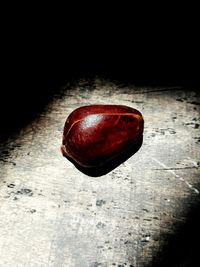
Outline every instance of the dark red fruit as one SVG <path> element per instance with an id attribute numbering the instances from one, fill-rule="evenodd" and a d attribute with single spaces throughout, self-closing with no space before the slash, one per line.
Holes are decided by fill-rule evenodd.
<path id="1" fill-rule="evenodd" d="M 127 106 L 117 105 L 92 105 L 81 107 L 75 110 L 70 114 L 65 123 L 61 150 L 64 156 L 84 167 L 94 167 L 102 165 L 125 151 L 137 143 L 142 137 L 144 125 L 144 121 L 141 113 L 137 110 Z"/>

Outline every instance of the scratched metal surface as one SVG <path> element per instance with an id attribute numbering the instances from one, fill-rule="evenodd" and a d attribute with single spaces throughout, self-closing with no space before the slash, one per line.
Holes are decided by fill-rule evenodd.
<path id="1" fill-rule="evenodd" d="M 1 146 L 0 169 L 0 266 L 56 267 L 67 266 L 72 267 L 139 266 L 153 266 L 158 260 L 157 255 L 162 250 L 165 243 L 165 236 L 176 232 L 176 226 L 184 222 L 188 212 L 199 200 L 200 183 L 199 178 L 200 151 L 199 114 L 199 97 L 195 91 L 178 88 L 151 88 L 127 86 L 95 78 L 95 81 L 83 80 L 72 86 L 66 86 L 53 100 L 39 117 Z M 121 104 L 128 105 L 140 110 L 144 116 L 145 122 L 144 141 L 139 151 L 125 162 L 109 173 L 101 177 L 94 178 L 86 175 L 77 170 L 71 163 L 61 156 L 60 149 L 63 125 L 68 114 L 77 107 L 94 103 Z"/>

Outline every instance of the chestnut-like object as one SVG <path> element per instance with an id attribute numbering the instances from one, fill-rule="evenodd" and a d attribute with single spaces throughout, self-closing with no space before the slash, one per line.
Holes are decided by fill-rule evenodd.
<path id="1" fill-rule="evenodd" d="M 143 133 L 144 121 L 141 113 L 137 109 L 122 105 L 91 105 L 89 106 L 85 106 L 75 109 L 68 117 L 65 123 L 61 150 L 64 156 L 84 167 L 94 167 L 102 165 L 125 151 L 135 144 L 140 140 Z"/>

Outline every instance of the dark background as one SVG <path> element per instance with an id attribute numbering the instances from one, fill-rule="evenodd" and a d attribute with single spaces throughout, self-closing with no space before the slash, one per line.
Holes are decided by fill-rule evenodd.
<path id="1" fill-rule="evenodd" d="M 140 9 L 139 16 L 137 9 L 132 6 L 125 9 L 120 6 L 117 12 L 114 6 L 110 8 L 97 6 L 90 10 L 74 8 L 72 13 L 70 8 L 65 8 L 63 14 L 44 9 L 40 12 L 34 13 L 34 10 L 18 13 L 13 10 L 4 21 L 2 28 L 2 32 L 0 98 L 1 139 L 8 136 L 11 132 L 26 124 L 38 114 L 60 86 L 83 77 L 93 79 L 95 75 L 109 79 L 137 85 L 152 86 L 182 86 L 190 89 L 199 87 L 199 83 L 197 75 L 199 62 L 198 45 L 197 17 L 194 12 L 195 8 L 191 10 L 186 7 L 183 11 L 180 7 L 176 9 L 163 7 L 159 10 Z"/>

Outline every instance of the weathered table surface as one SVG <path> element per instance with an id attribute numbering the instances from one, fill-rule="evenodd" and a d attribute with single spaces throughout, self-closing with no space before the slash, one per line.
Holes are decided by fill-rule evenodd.
<path id="1" fill-rule="evenodd" d="M 180 225 L 184 225 L 191 211 L 199 202 L 199 195 L 200 135 L 199 96 L 197 92 L 180 88 L 148 88 L 123 85 L 97 78 L 93 81 L 83 80 L 72 86 L 67 85 L 53 99 L 40 116 L 8 140 L 6 144 L 1 144 L 0 171 L 0 266 L 12 267 L 17 266 L 79 267 L 116 266 L 154 266 L 162 259 L 161 254 L 166 248 L 167 240 L 176 235 Z M 108 174 L 96 178 L 85 175 L 75 168 L 73 164 L 64 158 L 60 152 L 63 125 L 68 114 L 77 107 L 96 103 L 117 104 L 129 105 L 141 111 L 145 120 L 145 127 L 143 144 L 139 151 L 130 158 Z M 185 266 L 180 257 L 169 261 L 168 266 Z"/>

